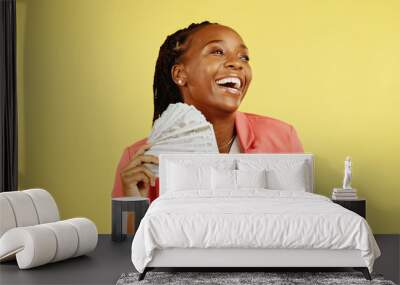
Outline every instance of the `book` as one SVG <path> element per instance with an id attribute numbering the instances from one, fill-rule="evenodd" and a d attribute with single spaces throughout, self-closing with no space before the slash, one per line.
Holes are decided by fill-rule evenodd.
<path id="1" fill-rule="evenodd" d="M 332 199 L 335 200 L 358 200 L 358 197 L 336 197 L 332 196 Z"/>
<path id="2" fill-rule="evenodd" d="M 354 188 L 350 189 L 336 188 L 334 188 L 333 191 L 333 193 L 356 193 L 357 191 L 358 190 Z"/>
<path id="3" fill-rule="evenodd" d="M 332 195 L 332 199 L 339 200 L 353 200 L 358 199 L 358 196 L 356 194 L 348 195 L 338 195 L 334 193 Z"/>
<path id="4" fill-rule="evenodd" d="M 331 194 L 334 195 L 338 197 L 355 197 L 358 195 L 355 193 L 335 193 Z"/>

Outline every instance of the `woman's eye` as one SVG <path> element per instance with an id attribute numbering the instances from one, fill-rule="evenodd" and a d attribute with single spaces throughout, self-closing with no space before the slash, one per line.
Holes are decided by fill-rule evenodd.
<path id="1" fill-rule="evenodd" d="M 223 50 L 219 49 L 212 51 L 213 54 L 219 54 L 223 55 Z"/>
<path id="2" fill-rule="evenodd" d="M 214 50 L 210 53 L 213 54 L 224 55 L 224 51 L 221 49 L 216 49 L 218 50 Z M 242 60 L 243 58 L 243 60 L 248 62 L 250 60 L 249 56 L 245 55 L 244 55 L 240 57 Z"/>
<path id="3" fill-rule="evenodd" d="M 249 56 L 245 55 L 241 57 L 243 58 L 243 59 L 248 62 L 249 60 L 250 62 L 250 60 Z"/>

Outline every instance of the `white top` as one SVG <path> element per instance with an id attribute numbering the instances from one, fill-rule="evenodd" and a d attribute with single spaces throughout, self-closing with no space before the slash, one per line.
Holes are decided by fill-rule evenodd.
<path id="1" fill-rule="evenodd" d="M 241 153 L 240 146 L 236 135 L 234 140 L 235 141 L 233 141 L 229 152 L 230 154 L 235 153 Z"/>
<path id="2" fill-rule="evenodd" d="M 126 197 L 120 197 L 112 198 L 113 201 L 139 201 L 148 200 L 148 198 L 144 197 L 128 196 Z"/>

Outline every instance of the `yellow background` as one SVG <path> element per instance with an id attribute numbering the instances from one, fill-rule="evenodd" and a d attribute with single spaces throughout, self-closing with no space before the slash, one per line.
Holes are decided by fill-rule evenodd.
<path id="1" fill-rule="evenodd" d="M 316 154 L 316 193 L 330 195 L 332 188 L 341 186 L 343 175 L 343 162 L 347 154 L 353 157 L 353 185 L 367 201 L 367 216 L 374 233 L 400 233 L 399 143 L 400 139 L 400 1 L 346 1 L 275 1 L 258 1 L 118 0 L 17 0 L 17 54 L 18 76 L 19 142 L 19 167 L 20 189 L 42 187 L 51 192 L 57 201 L 63 219 L 84 215 L 95 222 L 100 233 L 111 233 L 111 205 L 110 198 L 116 166 L 125 147 L 149 134 L 153 110 L 152 91 L 154 68 L 159 49 L 166 36 L 192 23 L 207 20 L 231 26 L 239 32 L 250 50 L 253 80 L 240 110 L 275 117 L 293 124 L 297 130 L 306 151 Z"/>

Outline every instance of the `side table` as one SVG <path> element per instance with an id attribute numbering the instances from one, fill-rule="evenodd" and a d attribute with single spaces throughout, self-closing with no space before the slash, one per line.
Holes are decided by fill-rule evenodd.
<path id="1" fill-rule="evenodd" d="M 357 198 L 359 199 L 345 200 L 340 200 L 332 199 L 333 202 L 338 204 L 347 209 L 352 211 L 356 213 L 364 218 L 366 218 L 366 199 L 362 198 Z"/>
<path id="2" fill-rule="evenodd" d="M 128 222 L 127 215 L 133 213 L 135 214 L 135 230 L 137 230 L 141 221 L 145 214 L 149 206 L 149 199 L 141 197 L 121 197 L 117 198 L 112 198 L 112 241 L 122 241 L 126 239 L 127 233 L 126 229 L 130 226 L 134 225 L 127 225 Z"/>

